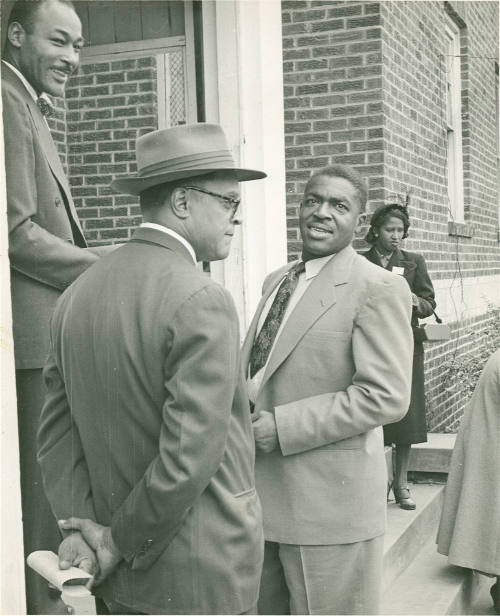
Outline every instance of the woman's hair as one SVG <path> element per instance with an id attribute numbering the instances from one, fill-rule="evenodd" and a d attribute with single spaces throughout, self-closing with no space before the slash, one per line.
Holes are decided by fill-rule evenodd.
<path id="1" fill-rule="evenodd" d="M 369 230 L 365 238 L 366 241 L 372 245 L 376 243 L 376 236 L 375 231 L 379 229 L 391 216 L 399 219 L 403 222 L 404 231 L 403 238 L 404 240 L 408 235 L 408 230 L 410 226 L 410 222 L 407 208 L 405 206 L 394 203 L 379 206 L 371 216 Z"/>

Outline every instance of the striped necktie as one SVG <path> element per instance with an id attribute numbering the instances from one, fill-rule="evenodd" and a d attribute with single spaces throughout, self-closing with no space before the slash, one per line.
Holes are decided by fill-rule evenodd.
<path id="1" fill-rule="evenodd" d="M 305 272 L 305 266 L 304 262 L 299 262 L 290 269 L 281 284 L 278 290 L 260 331 L 254 341 L 250 357 L 250 377 L 252 378 L 259 370 L 265 366 L 278 331 L 282 321 L 291 296 L 297 286 L 300 273 Z"/>
<path id="2" fill-rule="evenodd" d="M 45 97 L 41 96 L 36 101 L 39 108 L 42 114 L 45 118 L 52 117 L 54 114 L 54 108 L 51 104 Z"/>

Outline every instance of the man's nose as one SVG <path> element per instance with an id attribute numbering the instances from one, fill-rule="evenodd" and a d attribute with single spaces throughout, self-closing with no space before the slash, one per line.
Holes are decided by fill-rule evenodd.
<path id="1" fill-rule="evenodd" d="M 73 72 L 78 67 L 80 59 L 79 54 L 75 50 L 72 45 L 66 48 L 64 56 L 62 59 L 71 69 Z"/>
<path id="2" fill-rule="evenodd" d="M 239 212 L 238 212 L 233 216 L 232 221 L 234 225 L 241 225 L 243 222 L 243 217 L 241 213 Z"/>
<path id="3" fill-rule="evenodd" d="M 317 216 L 321 218 L 331 218 L 332 214 L 331 209 L 327 201 L 325 200 L 320 203 L 316 209 L 314 213 Z"/>

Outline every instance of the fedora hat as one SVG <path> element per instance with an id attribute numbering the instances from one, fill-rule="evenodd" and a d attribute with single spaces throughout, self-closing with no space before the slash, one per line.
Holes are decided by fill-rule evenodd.
<path id="1" fill-rule="evenodd" d="M 139 137 L 136 142 L 137 173 L 133 176 L 119 177 L 112 182 L 111 187 L 117 191 L 128 194 L 137 195 L 146 189 L 159 184 L 219 171 L 234 171 L 238 181 L 246 181 L 267 177 L 264 172 L 236 167 L 223 130 L 218 124 L 197 123 L 154 131 Z"/>

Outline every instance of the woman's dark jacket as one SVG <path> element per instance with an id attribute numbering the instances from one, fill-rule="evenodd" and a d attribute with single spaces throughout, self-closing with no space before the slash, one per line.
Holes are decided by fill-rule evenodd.
<path id="1" fill-rule="evenodd" d="M 418 305 L 413 306 L 411 322 L 415 340 L 414 352 L 411 400 L 407 415 L 401 420 L 395 423 L 384 426 L 384 439 L 387 444 L 393 443 L 407 444 L 425 442 L 427 438 L 424 379 L 423 344 L 424 336 L 422 331 L 418 326 L 419 318 L 429 317 L 436 306 L 433 286 L 427 271 L 425 260 L 422 255 L 397 248 L 392 255 L 386 267 L 387 270 L 398 272 L 406 279 L 412 292 L 416 295 Z M 373 263 L 382 267 L 377 251 L 373 247 L 363 255 Z"/>

